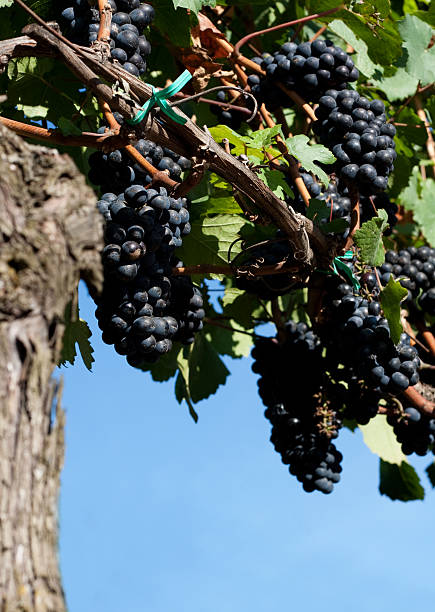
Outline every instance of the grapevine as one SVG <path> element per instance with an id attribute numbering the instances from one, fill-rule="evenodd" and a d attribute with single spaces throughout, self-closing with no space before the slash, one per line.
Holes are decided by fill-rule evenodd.
<path id="1" fill-rule="evenodd" d="M 239 357 L 236 340 L 242 334 L 252 339 L 253 366 L 275 450 L 306 491 L 329 494 L 341 479 L 342 461 L 338 438 L 343 427 L 382 428 L 404 456 L 434 454 L 435 424 L 431 370 L 435 356 L 435 237 L 426 212 L 435 187 L 431 172 L 435 162 L 430 110 L 433 106 L 433 81 L 408 59 L 408 73 L 418 75 L 409 96 L 387 89 L 391 63 L 400 76 L 401 49 L 389 48 L 390 38 L 359 6 L 343 5 L 297 18 L 290 8 L 281 22 L 255 32 L 241 9 L 220 10 L 203 5 L 200 11 L 171 8 L 174 17 L 187 17 L 181 42 L 162 28 L 158 4 L 131 0 L 68 0 L 54 4 L 43 18 L 19 0 L 10 9 L 30 20 L 14 39 L 0 42 L 2 62 L 9 65 L 4 77 L 8 100 L 0 121 L 19 134 L 72 152 L 95 190 L 104 231 L 101 255 L 105 283 L 94 301 L 102 338 L 133 367 L 148 371 L 157 381 L 163 369 L 176 377 L 176 395 L 197 418 L 192 404 L 216 391 L 222 380 L 214 380 L 208 364 L 222 361 L 218 353 Z M 14 80 L 29 78 L 31 70 L 52 70 L 75 81 L 66 95 L 82 95 L 70 116 L 54 109 L 40 126 L 23 93 L 14 91 Z M 232 13 L 248 31 L 238 42 L 226 37 Z M 427 40 L 431 26 L 420 15 L 402 16 L 399 25 L 411 18 Z M 356 22 L 361 26 L 350 44 L 340 25 Z M 211 288 L 218 282 L 222 297 L 213 300 Z M 205 391 L 192 373 L 207 380 Z M 189 49 L 184 34 L 196 43 Z M 52 88 L 60 98 L 63 89 Z"/>

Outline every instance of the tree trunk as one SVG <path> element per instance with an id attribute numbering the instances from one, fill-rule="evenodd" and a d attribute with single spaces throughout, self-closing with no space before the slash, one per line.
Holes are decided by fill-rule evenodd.
<path id="1" fill-rule="evenodd" d="M 66 306 L 75 299 L 79 277 L 85 278 L 92 293 L 100 289 L 102 276 L 99 253 L 102 240 L 102 225 L 95 207 L 95 196 L 69 157 L 54 150 L 28 144 L 0 125 L 0 476 L 0 612 L 63 612 L 65 605 L 58 563 L 58 493 L 64 450 L 63 426 L 64 414 L 60 406 L 61 385 L 50 378 L 59 359 L 64 328 L 63 320 Z"/>

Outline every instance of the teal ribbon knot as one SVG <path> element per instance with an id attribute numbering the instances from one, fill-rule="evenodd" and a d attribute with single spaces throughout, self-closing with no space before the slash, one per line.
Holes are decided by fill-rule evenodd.
<path id="1" fill-rule="evenodd" d="M 188 119 L 179 116 L 171 107 L 168 102 L 167 99 L 175 94 L 183 88 L 184 86 L 192 77 L 191 73 L 186 69 L 171 85 L 161 90 L 156 90 L 152 85 L 148 85 L 152 90 L 152 96 L 142 107 L 133 119 L 126 119 L 126 122 L 131 125 L 137 125 L 144 119 L 153 106 L 157 105 L 168 116 L 175 122 L 184 125 Z"/>
<path id="2" fill-rule="evenodd" d="M 335 257 L 332 263 L 334 273 L 338 275 L 338 272 L 337 268 L 344 274 L 348 277 L 354 289 L 359 290 L 360 288 L 360 284 L 357 278 L 343 260 L 351 260 L 354 254 L 353 254 L 352 250 L 348 250 L 345 254 L 339 257 Z"/>

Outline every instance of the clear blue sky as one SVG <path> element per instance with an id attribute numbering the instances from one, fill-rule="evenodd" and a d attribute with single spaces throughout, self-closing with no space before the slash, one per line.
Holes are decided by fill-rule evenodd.
<path id="1" fill-rule="evenodd" d="M 251 359 L 228 362 L 232 374 L 225 388 L 198 406 L 199 423 L 195 425 L 184 406 L 179 406 L 173 397 L 173 382 L 160 384 L 128 366 L 125 360 L 101 342 L 91 299 L 81 291 L 81 316 L 91 324 L 96 361 L 92 374 L 79 361 L 63 371 L 65 378 L 64 406 L 67 412 L 66 439 L 67 446 L 60 507 L 60 551 L 64 585 L 70 612 L 259 612 L 300 609 L 304 612 L 405 612 L 433 605 L 435 594 L 432 526 L 435 507 L 435 495 L 423 474 L 427 494 L 425 502 L 393 502 L 378 494 L 378 460 L 363 444 L 359 433 L 342 432 L 337 445 L 344 455 L 342 480 L 330 496 L 304 493 L 296 479 L 290 476 L 269 442 L 270 429 L 256 390 L 257 376 L 250 371 Z M 429 457 L 413 462 L 421 468 L 429 463 Z"/>

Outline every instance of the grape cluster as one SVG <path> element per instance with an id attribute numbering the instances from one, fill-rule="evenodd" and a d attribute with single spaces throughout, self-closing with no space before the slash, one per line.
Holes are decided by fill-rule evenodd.
<path id="1" fill-rule="evenodd" d="M 344 219 L 350 226 L 351 218 L 351 202 L 348 189 L 343 182 L 338 180 L 331 181 L 322 194 L 321 187 L 312 176 L 302 169 L 300 169 L 300 175 L 311 197 L 324 201 L 331 211 L 328 217 L 321 220 L 321 223 L 326 223 L 335 219 Z M 378 209 L 383 209 L 387 212 L 389 227 L 384 231 L 384 235 L 390 235 L 394 226 L 397 222 L 396 214 L 398 210 L 397 205 L 391 202 L 387 194 L 380 193 L 372 196 L 360 196 L 359 206 L 360 208 L 360 223 L 367 221 L 376 216 Z M 292 189 L 295 198 L 285 197 L 286 202 L 291 205 L 294 210 L 306 215 L 306 207 L 304 201 L 297 188 L 291 180 L 287 178 L 288 183 Z M 348 236 L 349 227 L 341 234 L 344 239 Z"/>
<path id="2" fill-rule="evenodd" d="M 141 185 L 131 185 L 120 195 L 105 193 L 97 205 L 105 220 L 105 246 L 102 253 L 104 269 L 104 286 L 102 294 L 98 300 L 96 315 L 103 334 L 103 341 L 114 346 L 117 352 L 127 357 L 128 364 L 138 367 L 147 362 L 153 362 L 172 348 L 172 341 L 192 342 L 194 332 L 201 329 L 204 313 L 201 296 L 188 277 L 171 278 L 172 267 L 182 265 L 175 257 L 174 250 L 182 244 L 182 237 L 188 234 L 190 230 L 187 200 L 183 198 L 176 199 L 169 197 L 165 189 L 146 189 Z"/>
<path id="3" fill-rule="evenodd" d="M 435 249 L 425 246 L 417 248 L 412 246 L 397 252 L 390 250 L 386 253 L 385 262 L 379 269 L 382 284 L 386 284 L 392 274 L 394 278 L 399 278 L 402 286 L 409 290 L 409 300 L 415 299 L 422 310 L 431 316 L 435 316 Z"/>
<path id="4" fill-rule="evenodd" d="M 146 169 L 129 156 L 126 151 L 117 149 L 109 153 L 98 151 L 91 154 L 88 161 L 90 166 L 89 178 L 92 183 L 101 187 L 102 191 L 120 193 L 133 184 L 144 185 L 151 183 L 152 178 Z M 182 172 L 191 167 L 191 162 L 185 158 L 178 155 L 169 149 L 160 146 L 149 140 L 139 139 L 135 146 L 136 150 L 151 164 L 159 170 L 168 170 L 171 179 L 178 181 Z M 118 120 L 122 122 L 122 118 L 117 116 Z"/>
<path id="5" fill-rule="evenodd" d="M 288 322 L 286 326 L 284 342 L 279 342 L 273 338 L 257 338 L 252 354 L 255 361 L 251 369 L 262 377 L 258 380 L 259 393 L 266 407 L 265 415 L 272 425 L 271 441 L 281 457 L 283 463 L 289 466 L 289 470 L 302 484 L 305 491 L 310 492 L 316 490 L 329 494 L 340 478 L 342 456 L 330 440 L 336 437 L 341 423 L 333 411 L 322 405 L 322 392 L 324 382 L 322 348 L 318 337 L 303 323 Z"/>
<path id="6" fill-rule="evenodd" d="M 396 158 L 395 144 L 393 139 L 396 132 L 394 125 L 387 123 L 384 104 L 379 100 L 370 101 L 353 90 L 338 91 L 330 88 L 319 100 L 319 105 L 315 112 L 318 121 L 313 122 L 313 130 L 323 144 L 329 147 L 337 159 L 335 169 L 346 182 L 355 184 L 363 195 L 371 195 L 387 188 L 389 175 L 393 169 L 393 163 Z"/>
<path id="7" fill-rule="evenodd" d="M 422 456 L 426 455 L 429 449 L 433 444 L 435 440 L 435 419 L 431 419 L 426 415 L 422 414 L 413 407 L 408 407 L 404 409 L 403 414 L 394 413 L 387 416 L 387 422 L 392 426 L 397 439 L 401 446 L 402 450 L 405 455 L 410 455 L 415 452 L 417 455 Z"/>
<path id="8" fill-rule="evenodd" d="M 217 123 L 225 125 L 235 130 L 238 130 L 243 122 L 250 116 L 237 110 L 214 105 L 210 105 L 210 110 L 217 118 Z M 252 111 L 254 110 L 252 99 L 248 96 L 243 94 L 237 98 L 232 102 L 232 96 L 235 92 L 231 90 L 219 90 L 216 94 L 216 100 L 223 103 L 231 103 L 240 106 L 245 106 Z"/>
<path id="9" fill-rule="evenodd" d="M 330 280 L 328 294 L 325 301 L 325 312 L 328 322 L 322 329 L 322 337 L 328 348 L 328 354 L 335 361 L 353 369 L 357 376 L 373 387 L 376 391 L 396 395 L 419 382 L 418 370 L 420 366 L 417 350 L 410 345 L 408 336 L 403 333 L 398 345 L 393 344 L 388 323 L 382 316 L 380 303 L 375 299 L 369 300 L 354 293 L 351 286 L 341 282 L 337 286 L 335 278 Z M 374 274 L 369 273 L 361 277 L 362 284 L 370 290 L 375 288 L 376 278 Z"/>
<path id="10" fill-rule="evenodd" d="M 111 57 L 120 63 L 125 70 L 131 74 L 138 77 L 146 71 L 146 58 L 151 52 L 151 45 L 142 33 L 145 27 L 152 23 L 155 13 L 151 5 L 134 0 L 108 0 L 113 12 L 110 36 L 110 47 Z M 67 6 L 61 13 L 61 22 L 65 28 L 65 33 L 71 41 L 84 46 L 88 46 L 97 40 L 100 22 L 99 10 L 87 0 L 73 0 L 71 5 Z"/>
<path id="11" fill-rule="evenodd" d="M 262 78 L 257 75 L 252 75 L 247 79 L 252 92 L 260 102 L 264 102 L 272 110 L 278 106 L 289 106 L 289 99 L 285 93 L 280 90 L 276 83 L 282 83 L 285 87 L 298 93 L 306 100 L 316 102 L 325 91 L 332 88 L 339 90 L 346 88 L 348 82 L 356 81 L 359 77 L 359 73 L 348 54 L 328 40 L 317 40 L 298 44 L 291 42 L 284 43 L 277 52 L 270 54 L 266 53 L 253 59 L 266 73 L 266 77 Z"/>

